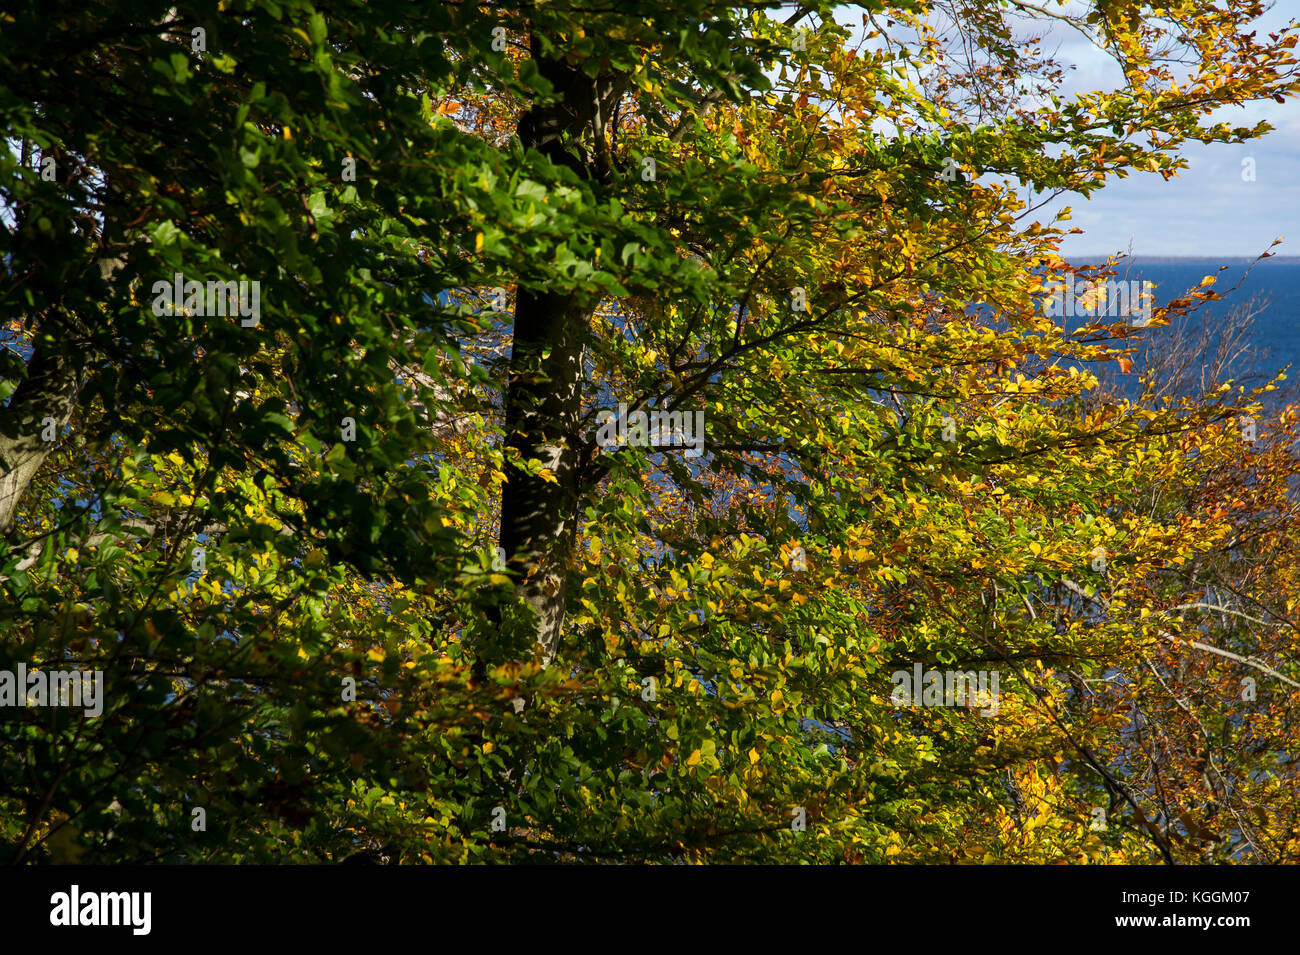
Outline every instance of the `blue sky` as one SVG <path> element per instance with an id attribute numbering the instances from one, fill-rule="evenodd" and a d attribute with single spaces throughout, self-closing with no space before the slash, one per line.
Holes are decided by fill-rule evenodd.
<path id="1" fill-rule="evenodd" d="M 1284 237 L 1284 243 L 1271 250 L 1279 256 L 1300 256 L 1300 100 L 1288 99 L 1283 105 L 1271 100 L 1217 111 L 1209 121 L 1247 127 L 1266 119 L 1275 129 L 1263 137 L 1244 144 L 1185 144 L 1180 151 L 1189 164 L 1176 178 L 1166 181 L 1159 174 L 1131 172 L 1127 179 L 1114 178 L 1090 199 L 1070 195 L 1047 204 L 1030 217 L 1046 224 L 1062 207 L 1069 206 L 1073 215 L 1063 228 L 1079 227 L 1084 233 L 1065 236 L 1060 249 L 1067 260 L 1090 261 L 1131 250 L 1135 256 L 1252 257 L 1268 250 L 1275 238 Z M 1018 37 L 1042 34 L 1041 50 L 1051 51 L 1068 72 L 1057 93 L 1064 99 L 1079 92 L 1116 89 L 1123 84 L 1122 72 L 1112 59 L 1079 33 L 1061 23 L 1022 20 L 1013 33 Z M 1262 37 L 1281 28 L 1293 17 L 1300 18 L 1300 0 L 1280 0 L 1252 26 Z M 837 20 L 860 31 L 861 11 L 845 7 L 837 11 Z M 1254 159 L 1254 181 L 1243 181 L 1243 159 Z M 1077 13 L 1088 5 L 1072 1 L 1065 9 Z M 1055 0 L 1046 0 L 1045 7 L 1058 11 Z"/>
<path id="2" fill-rule="evenodd" d="M 1189 165 L 1177 178 L 1166 181 L 1156 173 L 1131 173 L 1127 179 L 1114 179 L 1088 201 L 1075 196 L 1046 205 L 1038 219 L 1043 221 L 1063 205 L 1072 207 L 1071 225 L 1085 230 L 1084 234 L 1067 236 L 1062 245 L 1062 255 L 1071 260 L 1090 259 L 1131 249 L 1137 256 L 1253 256 L 1265 251 L 1276 237 L 1286 240 L 1272 251 L 1279 255 L 1300 255 L 1300 100 L 1289 99 L 1283 104 L 1270 101 L 1219 110 L 1212 119 L 1244 127 L 1265 119 L 1275 127 L 1271 134 L 1244 144 L 1186 144 L 1181 151 Z M 1058 49 L 1057 59 L 1073 66 L 1062 88 L 1064 93 L 1116 87 L 1120 78 L 1117 66 L 1078 34 L 1063 28 L 1050 32 L 1043 49 Z M 1300 1 L 1283 0 L 1255 23 L 1261 38 L 1300 14 Z M 1242 160 L 1254 158 L 1255 181 L 1242 181 Z"/>

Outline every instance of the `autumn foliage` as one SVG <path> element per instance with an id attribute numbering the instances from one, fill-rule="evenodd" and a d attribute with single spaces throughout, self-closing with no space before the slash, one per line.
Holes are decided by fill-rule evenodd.
<path id="1" fill-rule="evenodd" d="M 855 5 L 321 3 L 88 3 L 73 14 L 21 2 L 0 13 L 0 195 L 5 349 L 0 390 L 0 668 L 103 670 L 109 692 L 100 718 L 56 706 L 0 708 L 0 857 L 15 861 L 774 862 L 1291 862 L 1300 859 L 1295 745 L 1300 685 L 1300 516 L 1291 500 L 1297 409 L 1276 399 L 1278 383 L 1160 392 L 1141 350 L 1217 295 L 1213 286 L 1161 291 L 1147 323 L 1122 315 L 1050 316 L 1043 297 L 1068 275 L 1105 280 L 1122 262 L 1082 272 L 1059 253 L 1067 224 L 1035 218 L 1050 195 L 1091 193 L 1125 174 L 1177 175 L 1185 142 L 1240 142 L 1268 131 L 1217 122 L 1220 105 L 1295 95 L 1295 29 L 1258 35 L 1259 3 L 877 2 Z M 175 275 L 262 282 L 261 322 L 151 309 L 151 284 Z M 596 443 L 597 414 L 619 406 L 703 413 L 705 450 Z M 893 675 L 921 670 L 999 674 L 997 707 L 899 704 Z M 1047 30 L 1080 29 L 1116 61 L 1121 84 L 1065 98 Z M 1103 367 L 1135 382 L 1127 397 L 1097 389 Z"/>

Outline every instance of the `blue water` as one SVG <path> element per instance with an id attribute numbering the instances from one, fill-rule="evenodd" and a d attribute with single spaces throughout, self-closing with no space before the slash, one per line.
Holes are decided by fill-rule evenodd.
<path id="1" fill-rule="evenodd" d="M 1287 386 L 1300 382 L 1300 262 L 1267 260 L 1259 261 L 1236 259 L 1191 259 L 1154 262 L 1133 258 L 1126 274 L 1124 267 L 1114 278 L 1156 282 L 1155 304 L 1162 305 L 1198 286 L 1205 275 L 1214 275 L 1218 278 L 1212 289 L 1224 298 L 1201 305 L 1189 320 L 1191 329 L 1199 329 L 1205 323 L 1220 320 L 1233 308 L 1246 306 L 1253 298 L 1259 297 L 1266 307 L 1254 318 L 1250 341 L 1261 353 L 1253 360 L 1243 362 L 1236 375 L 1239 381 L 1258 376 L 1270 378 L 1288 364 L 1294 366 L 1288 373 Z M 1155 343 L 1164 329 L 1151 329 L 1148 333 Z"/>

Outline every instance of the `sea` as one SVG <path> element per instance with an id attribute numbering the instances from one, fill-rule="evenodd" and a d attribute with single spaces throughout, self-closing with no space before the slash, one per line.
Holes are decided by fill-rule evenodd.
<path id="1" fill-rule="evenodd" d="M 1202 304 L 1187 320 L 1190 329 L 1197 331 L 1207 323 L 1222 324 L 1233 309 L 1259 310 L 1253 318 L 1248 340 L 1255 353 L 1243 359 L 1232 371 L 1237 381 L 1260 383 L 1288 366 L 1286 389 L 1300 384 L 1300 256 L 1262 258 L 1135 258 L 1124 259 L 1113 279 L 1155 283 L 1155 303 L 1160 306 L 1200 286 L 1204 276 L 1215 276 L 1213 290 L 1223 298 Z M 1145 330 L 1156 347 L 1165 327 Z M 1089 260 L 1071 260 L 1071 265 L 1096 265 Z"/>

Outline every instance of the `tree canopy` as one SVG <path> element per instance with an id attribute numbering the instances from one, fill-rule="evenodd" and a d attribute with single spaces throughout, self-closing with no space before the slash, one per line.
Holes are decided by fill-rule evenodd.
<path id="1" fill-rule="evenodd" d="M 0 671 L 103 673 L 102 712 L 93 715 L 22 686 L 0 702 L 0 858 L 16 861 L 1284 862 L 1300 859 L 1295 758 L 1300 524 L 1288 496 L 1297 411 L 1226 377 L 1170 394 L 1141 346 L 1217 295 L 1213 281 L 1113 307 L 1130 286 L 1118 260 L 1086 271 L 1061 259 L 1066 220 L 1038 221 L 1045 201 L 1133 174 L 1176 176 L 1184 143 L 1241 143 L 1269 130 L 1221 122 L 1222 106 L 1296 95 L 1295 27 L 1260 36 L 1261 3 L 1143 2 L 660 3 L 92 2 L 70 11 L 18 0 L 0 13 L 0 254 L 4 262 L 0 430 Z M 1067 96 L 1044 35 L 1062 28 L 1083 33 L 1117 64 L 1118 86 Z M 1097 388 L 1106 366 L 1142 383 L 1126 396 Z M 1049 305 L 1065 284 L 1084 291 L 1064 314 Z"/>

